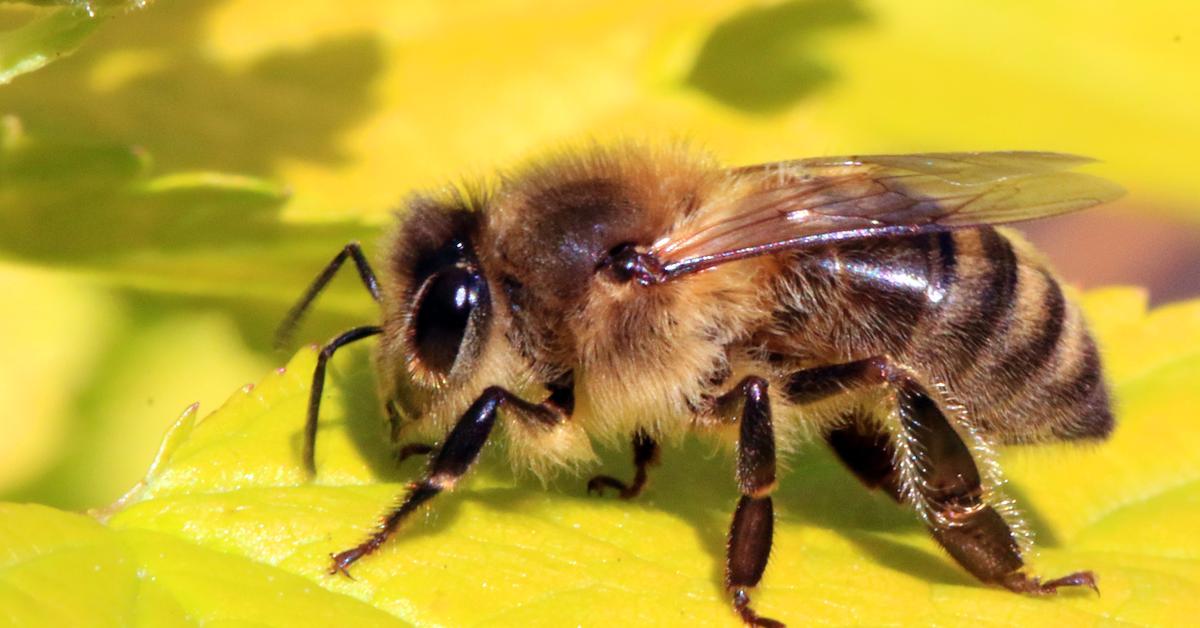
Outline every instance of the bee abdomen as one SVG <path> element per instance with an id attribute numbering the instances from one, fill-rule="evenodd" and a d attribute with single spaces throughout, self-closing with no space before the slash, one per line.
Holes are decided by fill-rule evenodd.
<path id="1" fill-rule="evenodd" d="M 1098 350 L 1092 338 L 1084 331 L 1083 345 L 1063 374 L 1048 389 L 1048 396 L 1073 411 L 1064 414 L 1063 419 L 1050 425 L 1050 434 L 1059 439 L 1067 440 L 1084 439 L 1098 439 L 1106 437 L 1113 431 L 1114 424 L 1107 387 L 1104 381 Z"/>
<path id="2" fill-rule="evenodd" d="M 959 274 L 960 280 L 954 283 L 946 297 L 940 303 L 939 321 L 950 321 L 956 332 L 964 341 L 958 345 L 959 350 L 945 353 L 954 369 L 971 369 L 998 337 L 1002 339 L 1011 327 L 1021 295 L 1020 262 L 1009 240 L 992 228 L 975 230 L 951 233 L 956 243 L 956 265 L 962 269 Z"/>
<path id="3" fill-rule="evenodd" d="M 1078 308 L 1066 299 L 1058 281 L 1039 261 L 994 228 L 955 232 L 960 268 L 968 268 L 947 299 L 935 323 L 927 329 L 914 353 L 922 355 L 920 363 L 941 365 L 939 380 L 949 382 L 958 397 L 969 400 L 983 427 L 1008 442 L 1105 437 L 1112 428 L 1112 420 L 1098 352 Z"/>
<path id="4" fill-rule="evenodd" d="M 930 384 L 945 384 L 959 401 L 966 402 L 980 428 L 1007 442 L 1104 437 L 1113 428 L 1098 352 L 1077 307 L 1066 298 L 1056 278 L 1028 248 L 991 227 L 984 227 L 842 245 L 819 252 L 799 254 L 792 259 L 766 346 L 773 353 L 810 366 L 844 363 L 876 356 L 891 356 L 925 377 Z"/>

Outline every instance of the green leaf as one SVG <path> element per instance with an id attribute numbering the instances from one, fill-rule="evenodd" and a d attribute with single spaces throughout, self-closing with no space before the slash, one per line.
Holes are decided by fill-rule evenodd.
<path id="1" fill-rule="evenodd" d="M 7 438 L 0 440 L 0 495 L 78 508 L 108 503 L 140 475 L 170 414 L 163 411 L 200 399 L 213 404 L 230 388 L 250 380 L 268 364 L 270 329 L 314 269 L 326 264 L 340 243 L 375 234 L 355 221 L 289 226 L 277 216 L 289 190 L 262 178 L 207 171 L 185 171 L 157 174 L 147 151 L 119 143 L 47 138 L 44 132 L 26 133 L 16 116 L 0 118 L 0 259 L 0 288 L 20 297 L 0 314 L 8 334 L 0 364 L 0 401 L 6 409 L 0 423 Z M 309 330 L 344 327 L 347 316 L 367 313 L 370 301 L 359 285 L 336 281 Z M 177 354 L 199 348 L 195 359 L 180 363 Z"/>
<path id="2" fill-rule="evenodd" d="M 0 217 L 6 228 L 0 231 L 0 254 L 19 260 L 75 270 L 117 286 L 171 294 L 271 299 L 281 303 L 294 299 L 296 288 L 309 280 L 311 271 L 329 260 L 338 243 L 375 236 L 375 232 L 357 221 L 330 221 L 320 224 L 292 225 L 280 221 L 279 213 L 290 192 L 285 187 L 261 178 L 212 171 L 187 171 L 156 175 L 148 151 L 117 143 L 52 140 L 25 132 L 17 117 L 5 116 L 0 129 Z M 337 290 L 328 305 L 335 310 L 349 310 L 347 291 Z"/>
<path id="3" fill-rule="evenodd" d="M 78 614 L 90 604 L 118 623 L 151 623 L 198 616 L 282 625 L 355 617 L 379 623 L 384 615 L 419 624 L 734 624 L 721 585 L 724 537 L 736 495 L 730 461 L 699 442 L 668 448 L 646 494 L 634 503 L 585 496 L 580 478 L 558 478 L 547 486 L 511 474 L 496 448 L 487 448 L 481 466 L 453 493 L 438 498 L 428 517 L 418 517 L 380 551 L 355 565 L 354 580 L 328 574 L 329 554 L 360 542 L 418 467 L 397 468 L 384 442 L 365 349 L 339 354 L 325 398 L 318 447 L 319 478 L 308 483 L 299 464 L 300 431 L 316 352 L 310 348 L 203 419 L 194 406 L 172 428 L 144 481 L 100 517 L 105 524 L 35 506 L 5 506 L 0 517 L 0 546 L 9 547 L 2 588 L 19 623 Z M 1192 541 L 1200 497 L 1200 433 L 1192 427 L 1200 379 L 1200 300 L 1146 311 L 1142 294 L 1130 289 L 1089 292 L 1083 301 L 1108 361 L 1120 412 L 1115 436 L 1103 445 L 1013 448 L 1001 456 L 1011 487 L 1040 541 L 1032 569 L 1048 575 L 1089 567 L 1099 575 L 1102 596 L 1073 590 L 1048 599 L 1024 597 L 980 585 L 940 552 L 908 510 L 865 490 L 819 446 L 804 447 L 780 481 L 776 540 L 767 577 L 754 600 L 763 613 L 796 623 L 1013 623 L 1040 626 L 1104 622 L 1178 624 L 1191 620 L 1200 586 L 1200 552 Z M 627 452 L 608 452 L 603 471 L 628 474 Z"/>
<path id="4" fill-rule="evenodd" d="M 71 54 L 98 25 L 102 22 L 83 8 L 62 8 L 33 19 L 16 29 L 0 33 L 0 85 L 11 82 L 16 76 L 37 70 L 60 57 Z"/>
<path id="5" fill-rule="evenodd" d="M 651 10 L 638 1 L 549 3 L 539 8 L 504 1 L 396 5 L 386 0 L 362 0 L 351 11 L 336 3 L 296 5 L 258 0 L 234 0 L 218 3 L 165 3 L 112 25 L 85 55 L 29 77 L 7 95 L 10 109 L 33 125 L 65 136 L 130 138 L 177 168 L 215 168 L 275 177 L 293 185 L 287 220 L 316 220 L 353 215 L 381 222 L 404 192 L 483 172 L 579 139 L 690 137 L 732 164 L 823 154 L 991 149 L 1032 149 L 1074 152 L 1102 159 L 1101 172 L 1130 189 L 1128 204 L 1200 216 L 1200 184 L 1191 167 L 1191 147 L 1200 143 L 1199 85 L 1190 78 L 1200 61 L 1200 3 L 1115 3 L 1100 10 L 1078 0 L 971 3 L 816 0 L 660 2 Z"/>
<path id="6" fill-rule="evenodd" d="M 0 86 L 9 83 L 17 76 L 37 70 L 58 59 L 72 54 L 82 43 L 106 18 L 123 10 L 141 9 L 149 0 L 23 0 L 23 4 L 59 7 L 48 11 L 40 11 L 19 27 L 0 33 Z"/>
<path id="7" fill-rule="evenodd" d="M 6 2 L 43 6 L 65 6 L 79 8 L 94 13 L 105 11 L 141 9 L 150 4 L 151 0 L 2 0 Z"/>

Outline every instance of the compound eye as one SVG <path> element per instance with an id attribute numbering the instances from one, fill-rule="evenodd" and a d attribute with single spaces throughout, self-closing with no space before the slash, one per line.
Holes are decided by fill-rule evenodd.
<path id="1" fill-rule="evenodd" d="M 422 365 L 430 370 L 444 375 L 450 372 L 457 358 L 469 324 L 472 311 L 486 298 L 486 288 L 481 278 L 469 269 L 458 267 L 452 267 L 432 275 L 417 296 L 416 313 L 413 325 L 413 346 Z"/>

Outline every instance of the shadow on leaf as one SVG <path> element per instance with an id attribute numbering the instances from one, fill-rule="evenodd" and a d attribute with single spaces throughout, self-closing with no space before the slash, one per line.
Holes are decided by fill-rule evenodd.
<path id="1" fill-rule="evenodd" d="M 315 42 L 305 48 L 268 51 L 242 68 L 219 62 L 207 54 L 209 13 L 222 4 L 215 0 L 200 0 L 130 14 L 94 35 L 82 53 L 24 78 L 6 89 L 5 112 L 21 116 L 34 128 L 53 129 L 59 139 L 115 137 L 137 142 L 162 158 L 167 169 L 209 168 L 268 176 L 282 159 L 337 163 L 350 157 L 338 145 L 338 138 L 374 109 L 371 87 L 385 65 L 382 47 L 372 34 L 356 34 Z"/>
<path id="2" fill-rule="evenodd" d="M 402 544 L 404 537 L 437 535 L 458 517 L 462 502 L 477 503 L 500 514 L 521 512 L 523 505 L 539 499 L 572 500 L 604 500 L 613 507 L 664 512 L 687 522 L 711 559 L 710 579 L 718 589 L 723 588 L 727 532 L 736 498 L 731 457 L 703 441 L 689 436 L 680 444 L 664 446 L 662 464 L 651 469 L 651 483 L 645 493 L 630 503 L 610 495 L 599 497 L 585 493 L 585 478 L 566 474 L 551 479 L 545 487 L 536 479 L 512 472 L 499 442 L 488 445 L 469 477 L 488 477 L 486 484 L 500 483 L 501 487 L 484 488 L 468 480 L 459 491 L 439 497 L 432 508 L 434 514 L 403 528 L 394 541 Z M 868 491 L 823 447 L 808 444 L 789 460 L 791 468 L 781 476 L 780 489 L 775 493 L 778 520 L 834 531 L 879 565 L 932 583 L 984 587 L 937 549 L 924 550 L 891 537 L 925 535 L 916 513 L 877 492 Z M 334 385 L 342 389 L 350 424 L 345 427 L 377 477 L 402 484 L 419 476 L 424 463 L 420 461 L 397 465 L 385 443 L 383 424 L 371 378 L 363 376 L 370 370 L 367 351 L 355 351 L 348 364 L 332 370 Z M 600 448 L 601 464 L 583 474 L 608 473 L 623 478 L 633 473 L 629 450 Z M 1044 541 L 1056 543 L 1051 532 L 1026 500 L 1021 500 L 1024 514 Z"/>
<path id="3" fill-rule="evenodd" d="M 718 25 L 704 43 L 686 80 L 686 84 L 701 91 L 727 105 L 755 113 L 768 113 L 788 107 L 835 79 L 835 71 L 827 64 L 816 58 L 812 49 L 815 40 L 828 32 L 867 23 L 868 15 L 853 0 L 793 0 L 769 6 L 748 8 Z"/>

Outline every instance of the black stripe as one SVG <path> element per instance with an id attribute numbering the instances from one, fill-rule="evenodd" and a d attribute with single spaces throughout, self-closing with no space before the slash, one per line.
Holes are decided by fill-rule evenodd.
<path id="1" fill-rule="evenodd" d="M 989 228 L 981 231 L 984 255 L 992 262 L 993 275 L 990 284 L 980 297 L 981 315 L 986 321 L 986 327 L 981 337 L 989 339 L 995 337 L 1002 327 L 1007 324 L 1014 308 L 1019 274 L 1019 265 L 1011 245 L 1008 240 L 994 229 Z"/>
<path id="2" fill-rule="evenodd" d="M 954 233 L 950 231 L 942 231 L 930 236 L 936 239 L 938 258 L 936 285 L 935 289 L 944 297 L 949 295 L 950 291 L 953 287 L 957 277 L 957 269 L 956 246 Z"/>
<path id="3" fill-rule="evenodd" d="M 1103 387 L 1101 376 L 1101 363 L 1097 347 L 1091 337 L 1087 336 L 1085 331 L 1084 343 L 1078 363 L 1079 367 L 1067 379 L 1058 381 L 1048 391 L 1050 399 L 1061 407 L 1068 409 L 1073 409 L 1086 402 L 1096 393 L 1096 389 Z"/>
<path id="4" fill-rule="evenodd" d="M 959 349 L 956 368 L 966 369 L 974 365 L 980 355 L 989 345 L 992 339 L 999 336 L 1010 323 L 1015 307 L 1019 267 L 1014 251 L 1007 239 L 991 228 L 982 228 L 977 231 L 982 249 L 980 262 L 988 267 L 988 280 L 985 286 L 976 286 L 975 307 L 966 320 L 959 323 L 970 344 Z M 969 290 L 973 287 L 959 283 L 959 290 Z"/>
<path id="5" fill-rule="evenodd" d="M 1046 284 L 1041 311 L 1043 315 L 1035 332 L 1027 341 L 1005 356 L 1000 366 L 1004 378 L 1015 388 L 1022 388 L 1036 382 L 1031 376 L 1040 370 L 1057 354 L 1059 345 L 1063 340 L 1063 333 L 1066 314 L 1066 303 L 1058 282 L 1047 272 L 1043 270 L 1041 274 Z"/>
<path id="6" fill-rule="evenodd" d="M 1079 368 L 1066 380 L 1061 381 L 1048 390 L 1049 398 L 1074 417 L 1072 421 L 1062 424 L 1056 424 L 1051 427 L 1051 434 L 1065 440 L 1104 438 L 1109 435 L 1114 427 L 1109 395 L 1102 377 L 1102 368 L 1097 348 L 1091 336 L 1086 335 Z"/>

